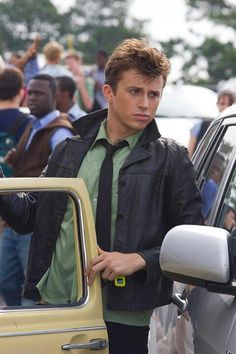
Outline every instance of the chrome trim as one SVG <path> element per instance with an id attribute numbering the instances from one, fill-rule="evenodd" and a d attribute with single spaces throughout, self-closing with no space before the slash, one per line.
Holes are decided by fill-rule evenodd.
<path id="1" fill-rule="evenodd" d="M 82 208 L 81 201 L 77 196 L 75 193 L 75 197 L 79 205 L 80 221 L 80 227 L 81 243 L 80 241 L 81 247 L 82 258 L 81 260 L 84 271 L 86 270 L 88 263 L 87 258 L 87 254 L 85 245 L 86 243 L 85 242 L 84 223 Z M 84 302 L 78 307 L 82 307 L 84 306 L 88 303 L 89 299 L 89 288 L 87 282 L 87 280 L 85 274 L 83 278 L 84 298 Z"/>
<path id="2" fill-rule="evenodd" d="M 70 328 L 63 329 L 45 330 L 41 330 L 25 332 L 12 332 L 0 333 L 0 338 L 9 337 L 15 337 L 24 336 L 35 335 L 54 334 L 61 333 L 76 332 L 74 333 L 86 331 L 91 331 L 106 330 L 106 326 L 95 326 L 94 327 L 90 327 Z"/>

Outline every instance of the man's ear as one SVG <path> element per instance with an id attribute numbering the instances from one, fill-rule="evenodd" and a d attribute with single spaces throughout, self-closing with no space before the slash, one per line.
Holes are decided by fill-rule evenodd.
<path id="1" fill-rule="evenodd" d="M 103 92 L 105 99 L 106 97 L 107 102 L 111 102 L 111 101 L 113 97 L 113 92 L 111 86 L 107 84 L 104 84 L 103 88 Z"/>

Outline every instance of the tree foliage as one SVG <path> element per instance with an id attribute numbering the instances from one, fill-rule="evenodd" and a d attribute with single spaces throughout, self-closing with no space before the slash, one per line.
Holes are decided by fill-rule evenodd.
<path id="1" fill-rule="evenodd" d="M 144 28 L 145 21 L 141 21 L 127 16 L 128 9 L 130 5 L 130 0 L 115 0 L 111 2 L 110 0 L 75 0 L 74 5 L 64 13 L 59 13 L 57 9 L 50 0 L 42 0 L 38 1 L 32 0 L 1 0 L 0 5 L 0 53 L 7 51 L 16 51 L 25 49 L 37 32 L 42 36 L 42 45 L 51 40 L 56 40 L 65 46 L 69 44 L 73 46 L 84 53 L 86 61 L 93 62 L 96 50 L 101 48 L 105 50 L 109 53 L 118 42 L 128 37 L 145 37 Z"/>
<path id="2" fill-rule="evenodd" d="M 181 79 L 185 82 L 207 85 L 215 88 L 218 83 L 222 80 L 226 80 L 236 76 L 236 51 L 235 42 L 227 40 L 222 36 L 223 40 L 219 38 L 213 32 L 205 35 L 200 44 L 196 45 L 187 42 L 182 39 L 177 39 L 162 43 L 164 49 L 168 55 L 181 57 L 184 61 Z M 193 35 L 198 35 L 197 31 L 201 28 L 201 21 L 206 20 L 211 23 L 214 29 L 219 28 L 224 35 L 229 28 L 234 34 L 234 38 L 236 38 L 236 7 L 230 1 L 218 0 L 185 0 L 188 7 L 187 20 L 191 23 L 195 23 L 199 24 L 195 32 L 192 30 Z M 206 74 L 202 75 L 203 71 Z"/>
<path id="3" fill-rule="evenodd" d="M 234 29 L 236 32 L 236 7 L 230 1 L 220 0 L 186 0 L 187 5 L 189 6 L 188 17 L 190 19 L 192 18 L 198 20 L 202 18 L 202 17 L 206 17 L 215 24 L 222 25 Z M 197 9 L 197 12 L 193 12 L 194 9 Z"/>
<path id="4" fill-rule="evenodd" d="M 119 42 L 128 37 L 145 37 L 144 30 L 143 30 L 145 21 L 141 21 L 136 19 L 127 17 L 128 9 L 130 5 L 130 0 L 116 0 L 112 1 L 108 0 L 100 0 L 96 1 L 92 0 L 76 0 L 74 5 L 64 16 L 63 27 L 63 32 L 68 32 L 72 34 L 74 39 L 73 44 L 77 50 L 81 50 L 84 54 L 85 60 L 89 62 L 94 61 L 95 54 L 98 49 L 104 49 L 109 53 L 117 44 Z"/>
<path id="5" fill-rule="evenodd" d="M 48 40 L 53 32 L 54 37 L 60 37 L 60 17 L 55 6 L 48 0 L 32 1 L 34 0 L 23 0 L 19 1 L 15 0 L 6 0 L 0 2 L 0 41 L 1 45 L 0 50 L 2 54 L 5 51 L 16 51 L 25 49 L 36 33 L 39 33 L 43 39 Z"/>

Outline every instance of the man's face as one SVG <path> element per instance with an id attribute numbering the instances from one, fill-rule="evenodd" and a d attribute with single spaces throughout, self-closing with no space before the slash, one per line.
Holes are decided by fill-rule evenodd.
<path id="1" fill-rule="evenodd" d="M 228 96 L 226 95 L 221 95 L 223 96 L 219 97 L 217 104 L 219 111 L 222 112 L 225 108 L 229 107 L 231 103 L 230 104 L 230 100 Z"/>
<path id="2" fill-rule="evenodd" d="M 82 65 L 82 60 L 78 57 L 77 59 L 73 57 L 68 56 L 68 57 L 65 58 L 65 63 L 69 70 L 73 72 L 74 70 L 78 68 L 78 66 Z"/>
<path id="3" fill-rule="evenodd" d="M 36 80 L 32 79 L 29 84 L 28 89 L 28 94 L 27 99 L 29 108 L 31 113 L 39 119 L 51 112 L 55 109 L 55 97 L 54 97 L 49 85 L 49 82 L 44 80 Z"/>
<path id="4" fill-rule="evenodd" d="M 230 209 L 229 210 L 226 214 L 224 222 L 224 227 L 229 231 L 231 231 L 233 227 L 234 229 L 236 226 L 236 218 L 235 218 L 236 216 L 234 211 Z"/>
<path id="5" fill-rule="evenodd" d="M 142 75 L 131 69 L 122 74 L 122 79 L 118 82 L 116 92 L 113 92 L 109 85 L 104 85 L 104 94 L 108 102 L 109 111 L 108 120 L 108 129 L 112 128 L 113 134 L 122 138 L 134 134 L 135 132 L 143 130 L 154 118 L 156 111 L 161 99 L 164 82 L 162 76 L 157 77 L 153 79 Z"/>

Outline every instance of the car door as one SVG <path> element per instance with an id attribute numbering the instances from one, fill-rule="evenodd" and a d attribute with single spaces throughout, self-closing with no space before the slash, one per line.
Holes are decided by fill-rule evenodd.
<path id="1" fill-rule="evenodd" d="M 206 224 L 212 226 L 224 228 L 231 232 L 234 227 L 232 220 L 227 217 L 229 209 L 236 211 L 236 191 L 235 187 L 236 179 L 236 122 L 234 117 L 230 120 L 223 121 L 220 127 L 213 127 L 215 133 L 209 132 L 209 137 L 204 142 L 207 146 L 208 152 L 202 147 L 196 159 L 199 163 L 198 174 L 198 182 L 201 189 L 203 204 L 203 208 Z M 235 337 L 235 333 L 232 333 L 232 326 L 236 319 L 236 305 L 235 298 L 231 295 L 212 293 L 202 288 L 194 287 L 188 296 L 189 305 L 188 310 L 191 320 L 193 344 L 193 353 L 205 354 L 203 353 L 213 354 L 226 353 L 228 349 L 228 343 L 230 336 Z"/>
<path id="2" fill-rule="evenodd" d="M 93 285 L 89 287 L 87 286 L 85 273 L 87 264 L 97 253 L 97 249 L 94 224 L 92 211 L 89 199 L 84 182 L 78 179 L 60 178 L 23 178 L 19 179 L 11 178 L 0 179 L 0 193 L 5 193 L 25 191 L 36 191 L 40 193 L 44 191 L 52 193 L 67 193 L 73 209 L 73 225 L 74 251 L 71 257 L 75 257 L 76 270 L 77 294 L 77 301 L 73 304 L 38 304 L 30 306 L 12 307 L 0 306 L 0 353 L 5 354 L 46 354 L 73 353 L 84 354 L 93 353 L 95 349 L 100 353 L 104 354 L 108 353 L 106 328 L 103 320 L 100 281 L 99 275 L 97 276 Z"/>

